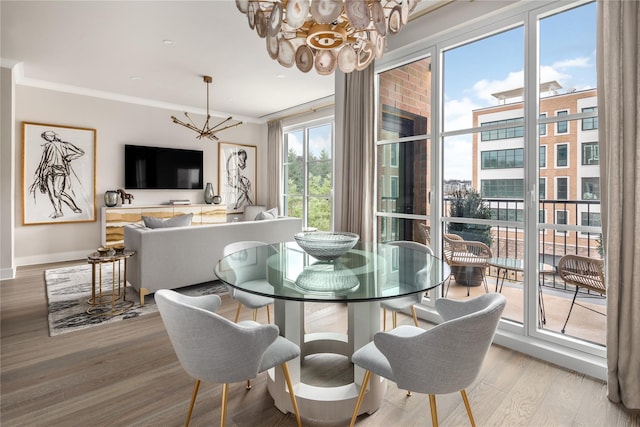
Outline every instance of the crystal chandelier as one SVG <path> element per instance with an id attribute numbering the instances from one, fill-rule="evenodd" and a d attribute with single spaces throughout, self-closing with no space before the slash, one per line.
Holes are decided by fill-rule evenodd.
<path id="1" fill-rule="evenodd" d="M 205 122 L 201 128 L 197 127 L 186 111 L 184 114 L 188 121 L 189 122 L 183 122 L 174 116 L 170 116 L 173 122 L 188 128 L 198 133 L 197 139 L 207 138 L 218 141 L 219 139 L 216 135 L 216 133 L 221 131 L 241 125 L 242 121 L 232 124 L 226 124 L 234 119 L 230 116 L 212 127 L 210 124 L 211 117 L 209 113 L 209 86 L 212 82 L 212 77 L 204 75 L 203 79 L 207 86 L 206 107 L 207 116 Z"/>
<path id="2" fill-rule="evenodd" d="M 252 0 L 236 0 L 236 5 L 239 11 L 247 15 L 249 27 L 256 30 L 259 37 L 266 39 L 266 47 L 270 56 L 286 67 L 296 66 L 305 73 L 315 68 L 318 74 L 325 75 L 333 73 L 337 67 L 344 73 L 365 69 L 375 58 L 381 58 L 385 48 L 387 34 L 397 34 L 408 21 L 409 14 L 414 10 L 419 0 L 277 0 L 270 1 Z"/>

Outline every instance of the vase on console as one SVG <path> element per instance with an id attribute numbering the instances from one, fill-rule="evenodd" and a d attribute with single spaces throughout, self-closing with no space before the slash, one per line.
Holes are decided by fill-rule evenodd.
<path id="1" fill-rule="evenodd" d="M 113 190 L 107 190 L 104 195 L 104 199 L 106 207 L 112 207 L 117 206 L 119 193 L 117 191 Z"/>
<path id="2" fill-rule="evenodd" d="M 210 182 L 207 182 L 204 191 L 204 200 L 206 204 L 212 204 L 214 199 L 214 193 L 212 185 Z"/>

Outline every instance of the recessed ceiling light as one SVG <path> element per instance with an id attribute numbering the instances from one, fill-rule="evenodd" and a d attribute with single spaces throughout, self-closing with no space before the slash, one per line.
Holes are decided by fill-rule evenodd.
<path id="1" fill-rule="evenodd" d="M 168 45 L 172 45 L 174 44 L 173 40 L 165 39 L 161 42 L 163 42 L 163 44 Z"/>
<path id="2" fill-rule="evenodd" d="M 133 75 L 135 76 L 130 76 L 130 79 L 135 81 L 138 80 L 142 80 L 142 77 L 141 76 L 137 76 Z"/>
<path id="3" fill-rule="evenodd" d="M 286 78 L 286 76 L 282 74 L 277 74 L 276 77 L 279 78 Z"/>

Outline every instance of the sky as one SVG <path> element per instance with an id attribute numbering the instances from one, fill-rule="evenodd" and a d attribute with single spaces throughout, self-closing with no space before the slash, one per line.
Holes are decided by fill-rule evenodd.
<path id="1" fill-rule="evenodd" d="M 523 86 L 524 76 L 524 27 L 518 27 L 444 52 L 444 131 L 472 128 L 472 110 L 497 105 L 499 101 L 490 94 Z M 595 2 L 540 20 L 540 68 L 541 82 L 558 81 L 562 87 L 561 92 L 571 89 L 582 90 L 596 87 L 595 54 L 596 33 Z M 472 167 L 471 146 L 471 136 L 447 137 L 444 147 L 444 179 L 471 179 Z"/>

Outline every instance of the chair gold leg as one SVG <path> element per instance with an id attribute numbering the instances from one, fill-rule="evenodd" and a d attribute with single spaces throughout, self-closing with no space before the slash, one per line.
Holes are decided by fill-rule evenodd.
<path id="1" fill-rule="evenodd" d="M 253 321 L 256 322 L 257 322 L 257 319 L 258 311 L 259 310 L 255 309 L 253 311 Z"/>
<path id="2" fill-rule="evenodd" d="M 226 421 L 227 402 L 228 398 L 228 394 L 229 384 L 223 384 L 222 395 L 222 402 L 220 420 L 220 425 L 221 427 L 225 427 Z"/>
<path id="3" fill-rule="evenodd" d="M 365 394 L 367 385 L 370 379 L 371 373 L 368 369 L 365 373 L 358 398 L 356 403 L 350 424 L 350 427 L 354 426 L 357 416 Z"/>
<path id="4" fill-rule="evenodd" d="M 430 393 L 429 397 L 432 421 L 432 426 L 434 427 L 438 427 L 438 421 L 437 412 L 436 399 L 435 395 L 431 394 Z"/>
<path id="5" fill-rule="evenodd" d="M 387 316 L 387 312 L 385 308 L 383 308 L 383 331 L 386 331 L 386 324 Z"/>
<path id="6" fill-rule="evenodd" d="M 417 314 L 414 306 L 411 306 L 411 311 L 412 313 L 415 326 L 417 327 L 419 326 L 418 323 Z"/>
<path id="7" fill-rule="evenodd" d="M 239 319 L 240 313 L 242 308 L 242 304 L 240 303 L 238 303 L 238 305 L 235 318 L 235 323 L 237 323 Z"/>
<path id="8" fill-rule="evenodd" d="M 392 314 L 393 328 L 395 329 L 397 326 L 397 312 L 395 311 L 393 311 Z"/>
<path id="9" fill-rule="evenodd" d="M 266 307 L 268 323 L 271 323 L 270 309 L 268 304 Z"/>
<path id="10" fill-rule="evenodd" d="M 474 427 L 476 426 L 472 413 L 470 405 L 467 396 L 466 392 L 464 389 L 460 391 L 470 420 L 471 426 Z"/>
<path id="11" fill-rule="evenodd" d="M 285 380 L 289 389 L 290 398 L 293 406 L 294 412 L 296 418 L 297 426 L 300 427 L 302 426 L 298 407 L 292 383 L 290 377 L 288 367 L 286 363 L 284 363 L 281 365 L 285 379 Z"/>
<path id="12" fill-rule="evenodd" d="M 249 379 L 248 381 L 247 379 L 246 384 L 246 390 L 250 390 L 252 387 Z"/>
<path id="13" fill-rule="evenodd" d="M 196 380 L 195 382 L 191 400 L 185 424 L 185 427 L 189 427 L 190 420 L 198 392 L 200 383 L 200 380 Z"/>

